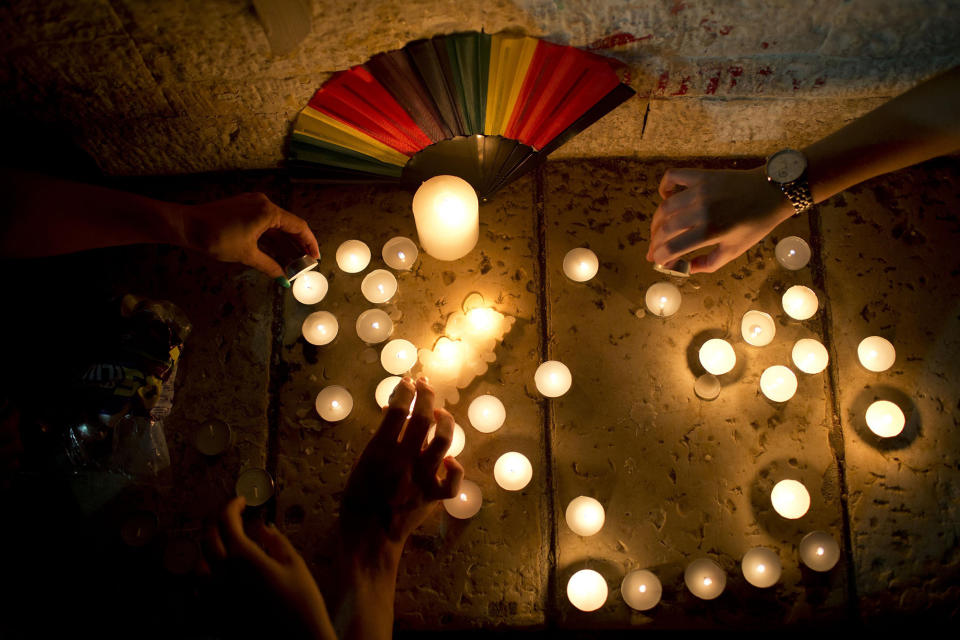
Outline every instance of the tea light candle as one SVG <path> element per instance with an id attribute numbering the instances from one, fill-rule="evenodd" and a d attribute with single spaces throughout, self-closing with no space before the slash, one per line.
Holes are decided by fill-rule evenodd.
<path id="1" fill-rule="evenodd" d="M 718 378 L 712 374 L 707 373 L 698 377 L 695 382 L 694 387 L 695 394 L 700 398 L 706 400 L 713 400 L 717 398 L 721 391 L 722 387 Z"/>
<path id="2" fill-rule="evenodd" d="M 362 312 L 358 317 L 356 324 L 356 329 L 358 337 L 364 342 L 370 344 L 374 344 L 382 342 L 388 338 L 391 334 L 393 329 L 393 322 L 389 316 L 385 311 L 378 309 L 372 309 Z"/>
<path id="3" fill-rule="evenodd" d="M 648 310 L 656 316 L 665 317 L 670 316 L 677 312 L 681 304 L 682 297 L 680 291 L 676 286 L 669 282 L 656 282 L 648 288 L 645 294 L 645 304 Z"/>
<path id="4" fill-rule="evenodd" d="M 576 282 L 584 282 L 589 280 L 597 274 L 599 267 L 599 262 L 595 253 L 587 248 L 581 247 L 572 249 L 566 253 L 563 262 L 563 272 L 570 279 Z"/>
<path id="5" fill-rule="evenodd" d="M 635 570 L 625 576 L 621 584 L 621 594 L 625 602 L 633 609 L 641 611 L 649 610 L 658 604 L 662 595 L 662 584 L 655 574 L 647 570 Z"/>
<path id="6" fill-rule="evenodd" d="M 775 365 L 765 369 L 761 375 L 760 382 L 760 387 L 763 394 L 772 401 L 777 402 L 785 402 L 792 398 L 797 390 L 798 382 L 796 376 L 790 368 L 780 365 Z"/>
<path id="7" fill-rule="evenodd" d="M 504 405 L 499 399 L 491 395 L 481 395 L 474 399 L 468 407 L 468 418 L 472 426 L 477 430 L 483 433 L 490 433 L 500 429 L 505 420 L 506 414 Z"/>
<path id="8" fill-rule="evenodd" d="M 539 366 L 535 373 L 535 384 L 538 391 L 544 396 L 550 398 L 558 397 L 563 395 L 570 389 L 572 382 L 572 376 L 568 367 L 559 361 L 546 361 Z"/>
<path id="9" fill-rule="evenodd" d="M 706 341 L 701 347 L 699 351 L 699 360 L 706 371 L 715 375 L 721 375 L 730 371 L 734 368 L 736 361 L 736 356 L 733 347 L 725 340 L 714 338 Z"/>
<path id="10" fill-rule="evenodd" d="M 463 451 L 465 444 L 465 433 L 461 426 L 455 423 L 451 443 L 444 456 L 456 457 Z M 432 442 L 436 432 L 436 426 L 435 424 L 430 427 L 427 436 L 427 443 Z"/>
<path id="11" fill-rule="evenodd" d="M 809 374 L 815 374 L 824 370 L 828 363 L 828 353 L 824 345 L 817 340 L 806 338 L 797 341 L 792 350 L 792 358 L 796 367 L 802 371 Z"/>
<path id="12" fill-rule="evenodd" d="M 316 271 L 307 271 L 294 280 L 292 286 L 292 293 L 295 299 L 299 302 L 306 305 L 316 304 L 323 300 L 328 291 L 329 287 L 328 281 L 324 275 Z"/>
<path id="13" fill-rule="evenodd" d="M 120 534 L 123 541 L 128 546 L 136 548 L 146 546 L 154 537 L 158 528 L 158 520 L 155 513 L 144 511 L 133 514 L 126 519 L 121 526 Z"/>
<path id="14" fill-rule="evenodd" d="M 467 519 L 473 517 L 480 509 L 482 505 L 482 492 L 477 484 L 467 479 L 461 479 L 459 491 L 457 495 L 443 501 L 445 510 L 454 518 L 463 519 Z"/>
<path id="15" fill-rule="evenodd" d="M 311 344 L 318 346 L 322 346 L 328 344 L 334 340 L 338 332 L 338 321 L 330 312 L 324 311 L 318 311 L 308 315 L 304 321 L 302 327 L 302 333 L 305 339 Z"/>
<path id="16" fill-rule="evenodd" d="M 707 558 L 700 558 L 690 563 L 684 572 L 684 581 L 689 591 L 695 596 L 704 600 L 713 600 L 723 592 L 726 582 L 726 576 L 723 570 L 714 562 Z"/>
<path id="17" fill-rule="evenodd" d="M 778 514 L 787 519 L 797 519 L 806 514 L 810 505 L 810 496 L 805 486 L 797 480 L 781 480 L 774 487 L 771 493 L 771 502 L 774 509 Z"/>
<path id="18" fill-rule="evenodd" d="M 806 320 L 813 316 L 818 310 L 818 299 L 816 293 L 809 288 L 801 285 L 793 285 L 782 295 L 782 305 L 785 313 L 792 318 L 798 320 Z"/>
<path id="19" fill-rule="evenodd" d="M 412 207 L 420 243 L 426 253 L 439 260 L 451 261 L 464 257 L 475 247 L 479 236 L 478 198 L 472 186 L 466 181 L 456 176 L 440 175 L 423 182 L 414 195 Z"/>
<path id="20" fill-rule="evenodd" d="M 824 572 L 831 570 L 838 562 L 840 554 L 839 545 L 831 535 L 822 531 L 813 531 L 804 536 L 799 545 L 799 554 L 802 561 L 806 566 L 815 571 Z"/>
<path id="21" fill-rule="evenodd" d="M 775 336 L 776 332 L 776 326 L 772 317 L 767 313 L 755 310 L 749 310 L 744 315 L 741 322 L 741 334 L 745 342 L 753 346 L 765 346 L 771 343 Z"/>
<path id="22" fill-rule="evenodd" d="M 890 401 L 884 400 L 878 400 L 868 406 L 865 416 L 866 422 L 870 430 L 876 435 L 884 438 L 895 437 L 903 431 L 905 424 L 905 415 L 898 405 Z"/>
<path id="23" fill-rule="evenodd" d="M 882 372 L 890 368 L 893 364 L 895 360 L 896 354 L 894 347 L 888 340 L 879 336 L 871 336 L 862 340 L 858 346 L 858 356 L 861 363 L 866 369 L 875 372 Z"/>
<path id="24" fill-rule="evenodd" d="M 336 261 L 339 268 L 346 273 L 357 273 L 364 270 L 369 264 L 371 257 L 371 253 L 369 247 L 363 242 L 359 240 L 347 240 L 340 245 L 336 252 Z"/>
<path id="25" fill-rule="evenodd" d="M 416 244 L 409 238 L 399 236 L 392 238 L 385 243 L 382 250 L 382 256 L 385 263 L 391 268 L 397 270 L 410 270 L 418 257 L 418 250 Z"/>
<path id="26" fill-rule="evenodd" d="M 240 474 L 235 485 L 235 489 L 237 496 L 244 496 L 247 506 L 259 506 L 265 503 L 273 496 L 274 490 L 274 483 L 272 478 L 266 470 L 259 468 L 250 468 Z"/>
<path id="27" fill-rule="evenodd" d="M 403 377 L 397 376 L 391 376 L 385 378 L 379 382 L 375 390 L 375 401 L 379 407 L 384 408 L 388 406 L 390 397 L 395 388 L 401 381 Z"/>
<path id="28" fill-rule="evenodd" d="M 219 420 L 209 420 L 197 429 L 194 440 L 196 448 L 203 454 L 209 456 L 217 456 L 224 452 L 230 444 L 231 440 L 231 430 L 227 424 Z"/>
<path id="29" fill-rule="evenodd" d="M 523 489 L 532 479 L 533 472 L 531 464 L 526 456 L 517 452 L 509 452 L 500 456 L 497 460 L 494 467 L 494 478 L 498 485 L 505 490 L 516 491 Z"/>
<path id="30" fill-rule="evenodd" d="M 764 547 L 757 547 L 749 550 L 744 556 L 741 565 L 744 577 L 752 585 L 761 588 L 767 588 L 776 584 L 781 575 L 782 567 L 778 555 L 773 551 Z"/>
<path id="31" fill-rule="evenodd" d="M 776 259 L 781 266 L 789 270 L 797 270 L 801 269 L 807 265 L 811 255 L 811 251 L 807 242 L 801 238 L 796 236 L 788 236 L 776 244 L 775 251 L 775 255 Z"/>
<path id="32" fill-rule="evenodd" d="M 417 360 L 417 350 L 415 346 L 407 340 L 399 339 L 395 339 L 387 343 L 384 347 L 381 353 L 381 364 L 387 372 L 395 375 L 409 371 L 415 364 Z"/>
<path id="33" fill-rule="evenodd" d="M 396 292 L 398 287 L 397 281 L 394 275 L 386 270 L 378 269 L 371 272 L 365 277 L 361 283 L 361 291 L 364 296 L 369 302 L 377 304 L 384 303 L 390 300 Z"/>
<path id="34" fill-rule="evenodd" d="M 570 529 L 576 534 L 582 536 L 591 536 L 600 531 L 603 526 L 605 519 L 604 509 L 600 502 L 593 498 L 585 496 L 579 496 L 570 502 L 565 513 L 565 519 Z"/>
<path id="35" fill-rule="evenodd" d="M 573 606 L 582 611 L 587 612 L 595 611 L 605 604 L 608 594 L 608 587 L 602 575 L 593 570 L 583 569 L 573 574 L 567 583 L 567 593 L 568 599 Z"/>
<path id="36" fill-rule="evenodd" d="M 338 385 L 331 385 L 321 390 L 316 397 L 315 406 L 318 413 L 322 419 L 328 422 L 337 422 L 346 418 L 352 410 L 354 404 L 352 396 L 346 388 Z"/>

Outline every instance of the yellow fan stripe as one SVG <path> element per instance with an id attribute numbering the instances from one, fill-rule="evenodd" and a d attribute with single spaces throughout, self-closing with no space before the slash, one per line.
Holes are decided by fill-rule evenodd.
<path id="1" fill-rule="evenodd" d="M 331 144 L 346 148 L 371 157 L 388 164 L 403 166 L 410 160 L 407 156 L 362 132 L 355 129 L 307 105 L 299 114 L 295 124 L 295 132 Z"/>
<path id="2" fill-rule="evenodd" d="M 504 135 L 519 94 L 536 49 L 538 40 L 527 36 L 496 34 L 491 37 L 491 54 L 486 108 L 485 135 Z"/>

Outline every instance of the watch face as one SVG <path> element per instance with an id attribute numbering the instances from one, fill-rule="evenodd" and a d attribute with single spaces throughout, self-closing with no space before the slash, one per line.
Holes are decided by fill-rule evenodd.
<path id="1" fill-rule="evenodd" d="M 802 153 L 789 149 L 785 149 L 773 155 L 769 160 L 767 164 L 767 175 L 775 182 L 782 184 L 793 182 L 802 176 L 806 168 L 806 160 Z"/>

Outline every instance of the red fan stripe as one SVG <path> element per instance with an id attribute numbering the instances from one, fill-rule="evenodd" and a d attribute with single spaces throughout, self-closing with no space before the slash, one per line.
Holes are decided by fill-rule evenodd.
<path id="1" fill-rule="evenodd" d="M 569 87 L 566 94 L 550 103 L 555 105 L 554 109 L 536 120 L 536 126 L 525 132 L 531 141 L 527 143 L 537 149 L 542 149 L 557 135 L 563 131 L 612 90 L 619 82 L 617 76 L 605 63 L 602 68 L 593 67 L 583 70 L 577 81 Z"/>
<path id="2" fill-rule="evenodd" d="M 528 108 L 530 107 L 531 97 L 538 83 L 540 75 L 547 66 L 552 67 L 551 59 L 558 57 L 560 48 L 559 46 L 542 40 L 538 42 L 519 93 L 509 122 L 505 132 L 506 137 L 519 140 L 519 132 L 526 120 Z"/>

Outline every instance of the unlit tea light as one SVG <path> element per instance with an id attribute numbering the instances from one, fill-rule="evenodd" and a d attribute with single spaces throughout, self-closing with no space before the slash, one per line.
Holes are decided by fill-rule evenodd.
<path id="1" fill-rule="evenodd" d="M 723 570 L 714 562 L 707 558 L 700 558 L 690 563 L 687 567 L 684 574 L 684 580 L 688 589 L 694 596 L 706 600 L 716 599 L 723 591 L 726 583 L 726 576 Z"/>
<path id="2" fill-rule="evenodd" d="M 370 272 L 361 283 L 361 291 L 364 296 L 370 303 L 380 304 L 389 301 L 396 293 L 398 286 L 396 278 L 393 274 L 386 270 L 378 269 Z"/>
<path id="3" fill-rule="evenodd" d="M 749 310 L 744 315 L 741 322 L 741 334 L 745 342 L 753 346 L 765 346 L 771 343 L 775 336 L 776 332 L 776 326 L 772 317 L 768 314 L 764 312 L 756 310 Z"/>
<path id="4" fill-rule="evenodd" d="M 458 493 L 453 497 L 443 501 L 445 510 L 454 518 L 463 519 L 467 519 L 473 517 L 480 509 L 482 505 L 482 493 L 479 486 L 475 483 L 466 479 L 462 479 Z"/>
<path id="5" fill-rule="evenodd" d="M 587 612 L 595 611 L 605 604 L 608 594 L 608 587 L 602 575 L 593 570 L 583 569 L 573 574 L 567 583 L 567 593 L 568 599 L 573 606 L 582 611 Z"/>
<path id="6" fill-rule="evenodd" d="M 761 375 L 760 382 L 760 387 L 763 394 L 772 401 L 777 402 L 785 402 L 791 399 L 795 395 L 798 385 L 797 377 L 792 370 L 785 366 L 779 365 L 775 365 L 765 369 Z"/>
<path id="7" fill-rule="evenodd" d="M 744 556 L 741 565 L 743 574 L 747 581 L 755 587 L 766 588 L 774 585 L 779 580 L 782 570 L 782 566 L 778 555 L 770 549 L 763 547 L 757 547 L 749 550 Z"/>
<path id="8" fill-rule="evenodd" d="M 311 344 L 318 346 L 322 346 L 330 343 L 336 338 L 338 331 L 338 321 L 330 312 L 324 311 L 318 311 L 308 315 L 304 321 L 302 327 L 302 333 L 305 339 Z"/>
<path id="9" fill-rule="evenodd" d="M 336 252 L 336 261 L 339 268 L 346 273 L 357 273 L 364 270 L 370 262 L 371 254 L 369 247 L 363 242 L 359 240 L 349 240 L 342 243 L 338 248 Z"/>
<path id="10" fill-rule="evenodd" d="M 819 304 L 816 293 L 810 288 L 800 285 L 794 285 L 785 292 L 782 297 L 782 305 L 785 313 L 792 318 L 798 320 L 806 320 L 810 318 L 817 312 Z"/>
<path id="11" fill-rule="evenodd" d="M 231 430 L 227 424 L 219 420 L 209 420 L 197 429 L 195 436 L 195 447 L 203 454 L 209 456 L 216 456 L 221 454 L 229 447 L 231 440 Z"/>
<path id="12" fill-rule="evenodd" d="M 861 341 L 858 347 L 858 356 L 862 366 L 871 371 L 876 372 L 881 372 L 885 371 L 891 367 L 895 361 L 896 353 L 892 343 L 880 336 L 870 336 Z"/>
<path id="13" fill-rule="evenodd" d="M 450 261 L 462 258 L 474 248 L 479 238 L 479 227 L 478 198 L 471 184 L 457 176 L 441 175 L 425 181 L 416 191 L 412 204 L 416 227 L 420 243 L 426 253 L 439 260 Z"/>
<path id="14" fill-rule="evenodd" d="M 776 259 L 780 265 L 789 270 L 797 270 L 801 269 L 807 265 L 810 259 L 811 253 L 810 248 L 807 242 L 798 236 L 789 236 L 778 242 L 775 248 L 775 255 Z"/>
<path id="15" fill-rule="evenodd" d="M 385 311 L 378 309 L 371 309 L 361 313 L 356 322 L 356 330 L 359 338 L 366 343 L 371 344 L 381 343 L 391 335 L 393 328 L 393 322 L 389 316 Z"/>
<path id="16" fill-rule="evenodd" d="M 318 272 L 314 271 L 307 271 L 294 280 L 292 286 L 292 293 L 295 299 L 300 303 L 308 305 L 318 303 L 323 300 L 329 289 L 329 285 L 325 276 Z"/>
<path id="17" fill-rule="evenodd" d="M 595 253 L 587 248 L 581 247 L 570 250 L 566 253 L 563 262 L 563 272 L 570 279 L 577 282 L 584 282 L 590 280 L 597 274 L 599 267 L 599 262 Z"/>
<path id="18" fill-rule="evenodd" d="M 798 519 L 807 513 L 810 505 L 810 494 L 803 484 L 795 480 L 782 480 L 775 485 L 771 493 L 771 502 L 774 509 L 778 514 L 787 519 Z"/>
<path id="19" fill-rule="evenodd" d="M 498 458 L 494 467 L 494 478 L 498 485 L 505 490 L 516 491 L 523 489 L 531 481 L 533 473 L 532 466 L 526 456 L 517 452 L 508 452 Z"/>
<path id="20" fill-rule="evenodd" d="M 814 571 L 823 572 L 829 571 L 837 564 L 840 554 L 839 545 L 831 535 L 822 531 L 814 531 L 804 536 L 799 545 L 799 554 L 803 563 Z"/>
<path id="21" fill-rule="evenodd" d="M 648 310 L 656 316 L 665 317 L 670 316 L 677 312 L 681 304 L 682 298 L 680 291 L 676 286 L 668 282 L 657 282 L 649 287 L 645 294 L 645 304 Z"/>
<path id="22" fill-rule="evenodd" d="M 415 364 L 417 360 L 417 350 L 415 346 L 407 340 L 399 339 L 395 339 L 387 343 L 381 352 L 381 364 L 387 372 L 396 375 L 409 371 Z"/>
<path id="23" fill-rule="evenodd" d="M 602 529 L 605 519 L 605 513 L 602 504 L 594 498 L 583 496 L 579 496 L 570 502 L 565 513 L 565 518 L 568 525 L 575 534 L 582 536 L 592 536 Z"/>
<path id="24" fill-rule="evenodd" d="M 382 251 L 382 256 L 384 261 L 390 268 L 398 270 L 410 270 L 418 257 L 418 250 L 416 244 L 409 238 L 399 236 L 390 239 L 384 245 Z"/>
<path id="25" fill-rule="evenodd" d="M 662 584 L 656 575 L 647 570 L 637 570 L 629 573 L 625 576 L 621 584 L 621 594 L 627 605 L 636 610 L 641 611 L 649 610 L 658 604 L 662 595 Z"/>
<path id="26" fill-rule="evenodd" d="M 897 404 L 886 400 L 878 400 L 869 405 L 866 411 L 865 419 L 869 429 L 878 436 L 885 438 L 894 437 L 902 433 L 906 422 L 904 413 Z"/>
<path id="27" fill-rule="evenodd" d="M 267 502 L 274 495 L 274 481 L 270 475 L 266 470 L 259 468 L 251 468 L 241 473 L 237 480 L 235 487 L 236 495 L 244 497 L 247 505 L 252 507 L 259 506 Z"/>
<path id="28" fill-rule="evenodd" d="M 572 376 L 568 367 L 559 361 L 546 361 L 539 366 L 535 373 L 535 384 L 538 391 L 546 397 L 552 398 L 561 396 L 567 392 L 570 388 L 572 383 Z"/>
<path id="29" fill-rule="evenodd" d="M 328 422 L 337 422 L 346 418 L 352 410 L 354 402 L 352 396 L 346 388 L 338 385 L 331 385 L 321 390 L 316 397 L 315 407 L 321 418 Z"/>
<path id="30" fill-rule="evenodd" d="M 715 338 L 706 341 L 701 347 L 699 351 L 699 359 L 701 364 L 707 372 L 716 375 L 721 375 L 727 373 L 733 369 L 736 363 L 736 356 L 733 347 L 725 340 Z"/>
<path id="31" fill-rule="evenodd" d="M 806 338 L 797 341 L 792 350 L 792 359 L 796 367 L 802 371 L 809 374 L 815 374 L 824 370 L 828 363 L 829 358 L 828 353 L 824 345 L 817 340 Z"/>
<path id="32" fill-rule="evenodd" d="M 719 395 L 722 388 L 720 381 L 714 374 L 706 373 L 697 378 L 694 384 L 694 390 L 696 395 L 703 400 L 715 400 Z"/>
<path id="33" fill-rule="evenodd" d="M 491 395 L 481 395 L 474 399 L 468 407 L 468 418 L 472 426 L 478 431 L 485 433 L 490 433 L 499 429 L 505 421 L 506 413 L 503 403 L 497 398 Z"/>

